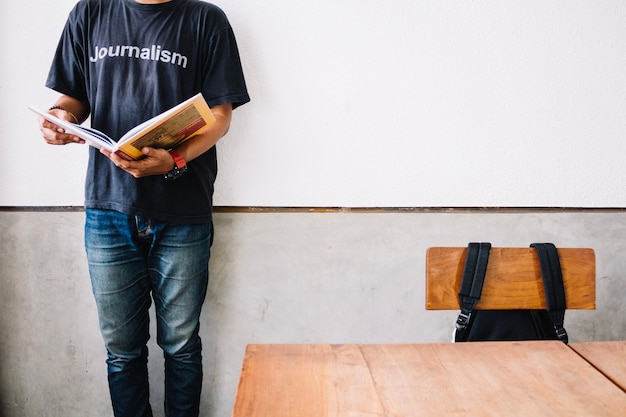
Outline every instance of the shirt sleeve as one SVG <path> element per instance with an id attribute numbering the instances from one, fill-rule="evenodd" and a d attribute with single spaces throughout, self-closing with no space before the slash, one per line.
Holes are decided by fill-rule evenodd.
<path id="1" fill-rule="evenodd" d="M 54 56 L 51 65 L 45 85 L 50 88 L 62 94 L 68 95 L 81 101 L 88 101 L 88 96 L 86 86 L 86 70 L 87 58 L 86 53 L 87 43 L 84 31 L 83 19 L 78 18 L 78 5 L 72 11 L 69 16 L 62 33 Z"/>
<path id="2" fill-rule="evenodd" d="M 214 34 L 211 39 L 209 52 L 205 66 L 206 70 L 203 85 L 203 92 L 207 98 L 208 104 L 212 106 L 228 103 L 232 103 L 233 109 L 250 101 L 246 85 L 237 44 L 232 28 L 229 26 Z"/>

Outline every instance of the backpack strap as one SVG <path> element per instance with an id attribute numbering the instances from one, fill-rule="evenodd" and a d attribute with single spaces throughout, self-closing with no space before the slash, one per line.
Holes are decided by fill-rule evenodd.
<path id="1" fill-rule="evenodd" d="M 473 310 L 479 302 L 481 295 L 485 277 L 491 244 L 489 243 L 470 243 L 467 248 L 467 252 L 459 295 L 459 302 L 461 310 L 456 322 L 455 341 L 460 342 L 466 341 L 468 331 Z"/>
<path id="2" fill-rule="evenodd" d="M 566 302 L 562 274 L 558 252 L 556 246 L 551 243 L 534 243 L 530 245 L 536 250 L 539 260 L 546 298 L 547 310 L 555 330 L 558 339 L 565 343 L 568 343 L 568 336 L 564 326 L 564 319 L 566 307 Z"/>

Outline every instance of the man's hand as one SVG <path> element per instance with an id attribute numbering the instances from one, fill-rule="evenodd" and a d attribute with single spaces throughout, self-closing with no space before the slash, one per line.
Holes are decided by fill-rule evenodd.
<path id="1" fill-rule="evenodd" d="M 101 150 L 101 153 L 107 156 L 116 166 L 132 175 L 136 178 L 139 178 L 154 175 L 163 175 L 170 171 L 174 166 L 174 160 L 167 150 L 146 147 L 141 150 L 145 157 L 140 160 L 127 160 L 114 153 L 111 153 L 105 150 Z"/>
<path id="2" fill-rule="evenodd" d="M 40 130 L 46 143 L 53 145 L 65 145 L 71 143 L 76 143 L 85 144 L 84 140 L 75 135 L 66 133 L 64 130 L 53 123 L 39 116 L 38 121 Z M 49 112 L 58 118 L 72 122 L 75 122 L 74 117 L 65 111 L 58 109 L 54 109 Z"/>

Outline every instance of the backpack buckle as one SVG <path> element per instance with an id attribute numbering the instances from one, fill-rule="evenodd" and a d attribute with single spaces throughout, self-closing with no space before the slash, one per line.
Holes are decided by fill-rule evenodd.
<path id="1" fill-rule="evenodd" d="M 555 330 L 557 337 L 559 340 L 565 342 L 563 343 L 568 343 L 568 336 L 566 330 L 561 326 L 555 326 Z"/>
<path id="2" fill-rule="evenodd" d="M 466 329 L 469 323 L 471 316 L 472 312 L 466 312 L 468 313 L 461 312 L 458 317 L 455 325 L 457 331 L 462 331 Z"/>

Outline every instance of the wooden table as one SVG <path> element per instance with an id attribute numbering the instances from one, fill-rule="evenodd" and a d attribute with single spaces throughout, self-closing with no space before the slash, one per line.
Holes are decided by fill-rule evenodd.
<path id="1" fill-rule="evenodd" d="M 574 343 L 568 345 L 573 349 L 612 381 L 626 391 L 626 341 L 612 341 L 608 342 L 596 342 Z"/>
<path id="2" fill-rule="evenodd" d="M 568 346 L 556 341 L 534 342 L 487 342 L 427 344 L 367 345 L 251 345 L 247 347 L 232 417 L 329 417 L 482 416 L 581 416 L 624 417 L 626 413 L 626 393 Z"/>

